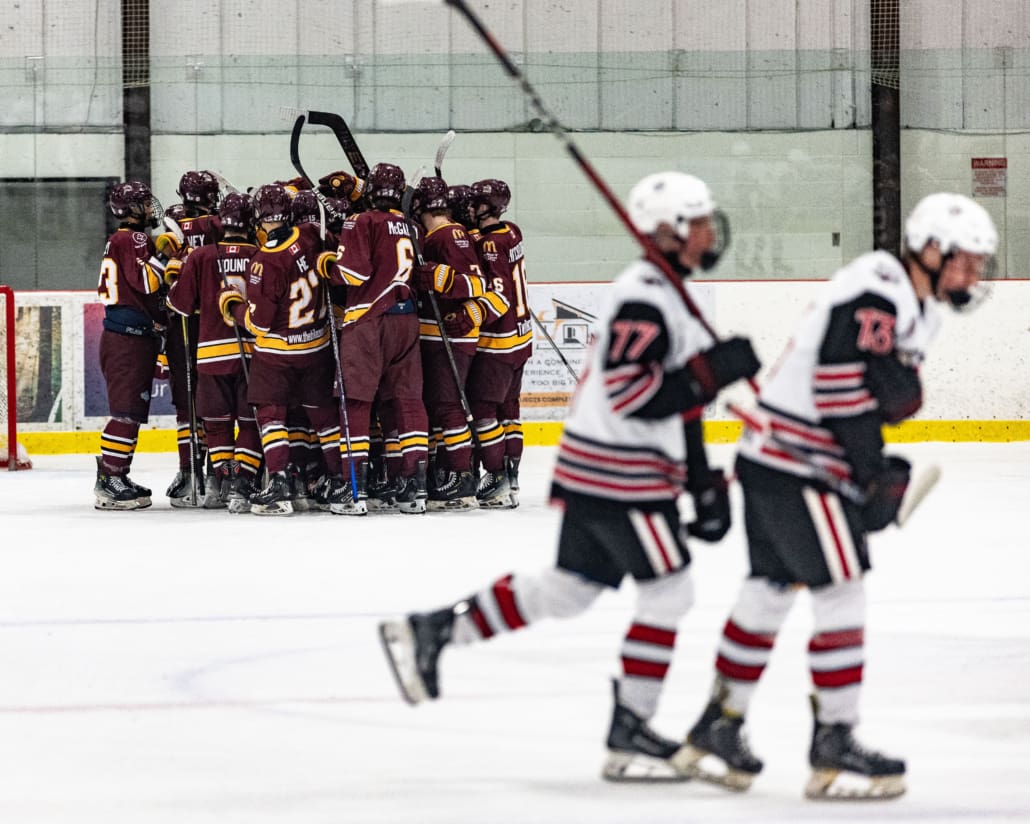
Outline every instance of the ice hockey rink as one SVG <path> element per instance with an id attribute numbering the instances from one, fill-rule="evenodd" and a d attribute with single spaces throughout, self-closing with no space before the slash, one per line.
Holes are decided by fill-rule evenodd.
<path id="1" fill-rule="evenodd" d="M 159 493 L 150 511 L 99 513 L 92 508 L 93 458 L 83 455 L 36 457 L 33 472 L 0 473 L 3 572 L 0 585 L 0 821 L 12 824 L 265 824 L 349 822 L 811 822 L 973 822 L 1030 820 L 1030 443 L 1001 444 L 902 444 L 892 449 L 922 464 L 939 463 L 945 472 L 938 487 L 902 531 L 892 528 L 873 537 L 862 742 L 909 760 L 909 794 L 895 802 L 809 802 L 801 799 L 810 729 L 805 651 L 810 620 L 806 595 L 798 599 L 752 707 L 749 740 L 767 766 L 748 793 L 737 796 L 703 784 L 613 785 L 599 779 L 611 704 L 609 683 L 634 597 L 629 582 L 578 619 L 544 624 L 473 647 L 446 650 L 442 659 L 443 700 L 413 709 L 400 701 L 377 640 L 377 620 L 458 599 L 508 570 L 531 571 L 552 561 L 557 512 L 545 505 L 553 448 L 529 448 L 524 462 L 522 506 L 518 511 L 341 518 L 322 513 L 263 519 L 211 511 L 172 511 Z M 697 604 L 684 621 L 656 728 L 670 736 L 682 736 L 705 702 L 717 638 L 746 566 L 739 522 L 720 545 L 694 545 Z M 132 475 L 161 493 L 173 473 L 173 455 L 139 455 Z M 711 452 L 725 464 L 732 447 L 716 445 Z"/>

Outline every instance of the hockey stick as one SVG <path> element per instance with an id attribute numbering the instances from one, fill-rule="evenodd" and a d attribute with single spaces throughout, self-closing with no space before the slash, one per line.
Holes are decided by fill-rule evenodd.
<path id="1" fill-rule="evenodd" d="M 291 132 L 290 145 L 290 159 L 292 165 L 300 177 L 307 181 L 308 185 L 312 185 L 312 181 L 303 168 L 300 160 L 299 147 L 300 135 L 307 118 L 307 112 L 301 112 L 296 118 Z M 284 107 L 283 112 L 287 111 Z"/>
<path id="2" fill-rule="evenodd" d="M 431 288 L 427 294 L 434 318 L 438 328 L 459 398 L 460 405 L 476 449 L 481 450 L 481 444 L 475 427 L 470 405 L 457 367 L 452 344 L 444 328 L 443 319 L 434 293 Z M 418 266 L 424 265 L 424 261 L 416 227 L 411 216 L 411 210 L 415 189 L 423 175 L 423 168 L 420 167 L 408 184 L 402 197 L 402 211 L 409 228 Z M 438 154 L 438 158 L 442 163 L 442 157 Z"/>
<path id="3" fill-rule="evenodd" d="M 445 156 L 451 145 L 455 141 L 456 134 L 454 130 L 449 130 L 442 139 L 437 149 L 435 157 L 435 172 L 436 176 L 442 178 L 442 167 Z"/>
<path id="4" fill-rule="evenodd" d="M 300 172 L 299 149 L 299 141 L 305 122 L 330 128 L 357 176 L 363 179 L 367 178 L 370 168 L 344 118 L 340 114 L 314 110 L 301 110 L 289 107 L 281 107 L 281 115 L 285 118 L 294 117 L 295 121 L 291 137 L 291 160 L 295 168 Z M 304 173 L 300 173 L 311 183 L 312 179 Z"/>
<path id="5" fill-rule="evenodd" d="M 896 522 L 899 528 L 905 525 L 922 502 L 938 483 L 942 474 L 939 465 L 930 465 L 917 476 L 910 484 L 902 501 L 896 518 Z"/>
<path id="6" fill-rule="evenodd" d="M 347 451 L 352 497 L 353 502 L 358 502 L 359 495 L 356 479 L 356 472 L 347 410 L 339 342 L 336 328 L 329 285 L 327 281 L 323 286 L 325 294 L 325 305 L 331 340 L 335 367 L 335 377 L 339 390 L 339 399 L 340 415 L 343 426 L 343 438 Z M 318 199 L 320 223 L 320 238 L 323 251 L 326 239 L 326 218 L 325 207 L 320 196 Z"/>
<path id="7" fill-rule="evenodd" d="M 193 390 L 192 370 L 190 360 L 190 340 L 188 328 L 188 316 L 182 315 L 181 319 L 185 353 L 185 372 L 188 401 L 190 469 L 190 485 L 192 496 L 192 503 L 194 507 L 199 506 L 199 493 L 197 473 L 200 450 L 198 424 L 196 414 L 196 405 Z"/>
<path id="8" fill-rule="evenodd" d="M 497 58 L 511 78 L 516 81 L 547 129 L 564 145 L 565 149 L 610 207 L 627 230 L 642 248 L 646 258 L 662 272 L 676 291 L 689 312 L 716 343 L 720 339 L 686 289 L 682 280 L 659 250 L 653 239 L 643 233 L 634 225 L 625 208 L 571 138 L 564 127 L 547 107 L 531 84 L 497 40 L 465 0 L 444 0 L 463 16 Z M 749 378 L 748 382 L 757 394 L 758 386 L 753 378 Z"/>
<path id="9" fill-rule="evenodd" d="M 545 325 L 536 316 L 531 310 L 530 315 L 539 330 L 544 336 L 553 350 L 558 356 L 574 380 L 578 385 L 579 380 L 578 376 L 554 341 L 552 337 L 547 331 Z"/>

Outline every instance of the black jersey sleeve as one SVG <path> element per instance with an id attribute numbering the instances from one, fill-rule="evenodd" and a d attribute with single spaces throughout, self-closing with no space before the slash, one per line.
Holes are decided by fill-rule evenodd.
<path id="1" fill-rule="evenodd" d="M 630 417 L 653 419 L 668 417 L 703 405 L 703 395 L 697 381 L 687 368 L 666 371 L 663 364 L 670 348 L 670 338 L 664 317 L 656 305 L 640 302 L 627 302 L 622 305 L 612 320 L 608 333 L 608 350 L 605 354 L 605 386 L 614 412 Z"/>

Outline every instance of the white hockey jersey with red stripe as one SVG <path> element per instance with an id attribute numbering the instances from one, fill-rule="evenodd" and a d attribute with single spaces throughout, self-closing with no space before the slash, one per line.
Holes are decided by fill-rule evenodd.
<path id="1" fill-rule="evenodd" d="M 862 255 L 838 271 L 807 310 L 795 334 L 771 373 L 764 379 L 759 400 L 763 430 L 746 429 L 740 443 L 740 454 L 754 461 L 802 477 L 813 477 L 818 466 L 842 478 L 851 478 L 851 458 L 828 427 L 828 422 L 878 411 L 880 402 L 868 371 L 873 360 L 891 354 L 918 368 L 941 323 L 935 300 L 919 301 L 903 265 L 889 253 L 878 251 Z"/>
<path id="2" fill-rule="evenodd" d="M 681 495 L 686 477 L 683 413 L 699 416 L 702 408 L 681 409 L 665 417 L 634 416 L 661 392 L 667 372 L 683 369 L 688 359 L 713 345 L 711 337 L 689 312 L 674 287 L 654 264 L 639 260 L 622 272 L 612 285 L 609 299 L 599 314 L 587 358 L 587 367 L 581 378 L 564 425 L 553 481 L 552 495 L 559 498 L 568 493 L 608 499 L 628 504 L 667 501 Z M 656 340 L 663 341 L 661 360 L 646 356 Z M 688 282 L 687 287 L 698 304 L 698 294 Z"/>

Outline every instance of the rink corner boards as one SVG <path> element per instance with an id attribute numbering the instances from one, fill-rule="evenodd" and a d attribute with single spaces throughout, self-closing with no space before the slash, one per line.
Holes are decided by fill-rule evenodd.
<path id="1" fill-rule="evenodd" d="M 894 443 L 919 442 L 1001 442 L 1030 440 L 1030 420 L 988 421 L 944 420 L 916 420 L 884 428 L 885 441 Z M 30 455 L 99 453 L 99 431 L 65 431 L 19 432 L 19 439 Z M 558 443 L 562 426 L 561 422 L 526 421 L 522 424 L 525 446 L 553 446 Z M 137 452 L 173 452 L 176 448 L 175 430 L 169 429 L 152 429 L 142 428 L 140 434 Z M 740 435 L 741 426 L 738 422 L 714 420 L 704 423 L 706 441 L 715 444 L 734 443 Z"/>

